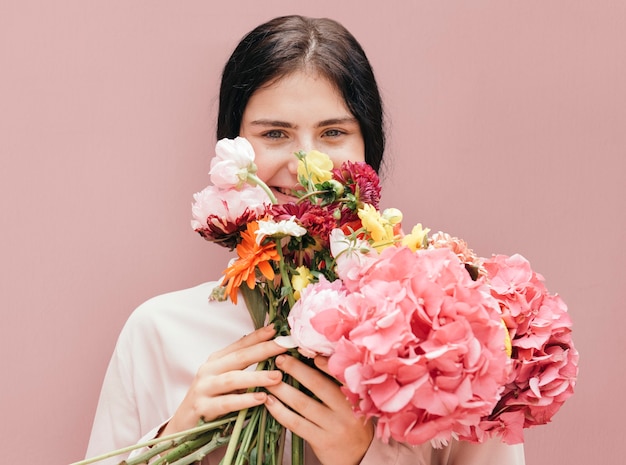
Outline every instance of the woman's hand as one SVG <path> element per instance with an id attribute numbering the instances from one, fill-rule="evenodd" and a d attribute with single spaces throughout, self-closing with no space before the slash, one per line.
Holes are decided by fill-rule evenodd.
<path id="1" fill-rule="evenodd" d="M 297 380 L 315 394 L 319 401 L 285 383 L 272 384 L 266 388 L 273 394 L 267 398 L 266 405 L 272 416 L 284 426 L 307 441 L 322 464 L 347 465 L 354 465 L 359 463 L 367 451 L 372 440 L 374 432 L 373 424 L 355 416 L 349 403 L 337 384 L 322 373 L 294 358 L 286 355 L 277 357 L 277 367 Z M 327 373 L 327 361 L 325 357 L 317 356 L 314 363 L 321 370 Z"/>
<path id="2" fill-rule="evenodd" d="M 211 421 L 228 413 L 262 404 L 267 401 L 267 394 L 263 392 L 247 393 L 247 389 L 253 387 L 269 387 L 281 382 L 282 374 L 279 370 L 244 371 L 249 366 L 286 351 L 271 340 L 276 333 L 272 325 L 255 331 L 223 349 L 212 354 L 199 369 L 184 399 L 160 435 L 167 435 L 197 426 L 200 419 Z"/>

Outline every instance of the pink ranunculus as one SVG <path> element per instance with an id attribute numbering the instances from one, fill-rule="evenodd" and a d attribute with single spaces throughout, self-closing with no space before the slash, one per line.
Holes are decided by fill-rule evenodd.
<path id="1" fill-rule="evenodd" d="M 239 189 L 245 184 L 248 178 L 248 173 L 254 174 L 256 171 L 256 167 L 254 163 L 255 155 L 253 148 L 247 139 L 240 137 L 233 139 L 221 139 L 216 145 L 216 156 L 211 160 L 210 175 L 213 184 L 223 189 L 235 188 Z"/>
<path id="2" fill-rule="evenodd" d="M 291 309 L 288 318 L 291 335 L 298 345 L 299 351 L 307 357 L 313 357 L 317 354 L 327 356 L 332 354 L 337 341 L 345 330 L 345 324 L 350 318 L 342 306 L 346 298 L 346 293 L 341 281 L 337 280 L 331 283 L 321 276 L 319 282 L 306 286 L 301 292 L 300 298 Z"/>
<path id="3" fill-rule="evenodd" d="M 342 390 L 353 403 L 356 413 L 377 419 L 377 435 L 384 440 L 391 438 L 412 444 L 419 444 L 431 440 L 441 442 L 468 430 L 467 424 L 476 423 L 493 409 L 506 378 L 509 364 L 504 348 L 505 335 L 497 304 L 482 281 L 473 281 L 459 258 L 450 249 L 430 249 L 411 252 L 407 247 L 390 247 L 385 249 L 360 277 L 358 285 L 345 299 L 346 313 L 357 319 L 352 329 L 342 336 L 329 360 L 329 371 L 344 384 Z"/>
<path id="4" fill-rule="evenodd" d="M 193 229 L 206 239 L 232 249 L 237 245 L 241 230 L 245 230 L 248 222 L 255 220 L 264 214 L 271 205 L 271 201 L 263 189 L 246 185 L 241 190 L 229 189 L 221 189 L 215 186 L 210 186 L 195 194 L 192 206 L 192 218 L 191 225 Z"/>
<path id="5" fill-rule="evenodd" d="M 565 304 L 559 296 L 549 294 L 540 275 L 533 271 L 528 260 L 517 254 L 512 256 L 497 255 L 485 261 L 492 294 L 500 304 L 503 318 L 512 337 L 512 368 L 499 401 L 492 414 L 484 417 L 465 439 L 478 440 L 496 435 L 501 435 L 504 441 L 511 444 L 523 442 L 523 428 L 548 423 L 573 392 L 578 371 L 578 354 L 571 339 L 571 321 Z"/>

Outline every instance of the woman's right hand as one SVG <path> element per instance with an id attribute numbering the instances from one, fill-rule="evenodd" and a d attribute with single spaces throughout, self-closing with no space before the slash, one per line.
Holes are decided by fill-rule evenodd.
<path id="1" fill-rule="evenodd" d="M 264 392 L 247 393 L 247 389 L 253 387 L 266 387 L 276 385 L 282 381 L 282 373 L 277 370 L 269 371 L 265 370 L 259 371 L 245 370 L 250 366 L 287 350 L 271 340 L 275 334 L 275 329 L 270 325 L 247 335 L 223 349 L 212 354 L 200 367 L 185 397 L 170 420 L 160 433 L 160 436 L 175 433 L 197 426 L 200 419 L 211 421 L 228 413 L 262 404 L 266 401 L 268 395 Z"/>

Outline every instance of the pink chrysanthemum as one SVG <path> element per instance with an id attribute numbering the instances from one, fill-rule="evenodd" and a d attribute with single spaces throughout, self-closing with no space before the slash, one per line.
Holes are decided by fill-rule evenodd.
<path id="1" fill-rule="evenodd" d="M 192 206 L 192 228 L 207 240 L 229 248 L 234 249 L 241 240 L 241 233 L 246 230 L 248 223 L 256 220 L 266 213 L 271 204 L 267 195 L 261 188 L 245 185 L 241 190 L 229 189 L 221 189 L 215 186 L 210 186 L 194 195 L 194 202 Z"/>
<path id="2" fill-rule="evenodd" d="M 547 423 L 573 393 L 578 371 L 578 353 L 573 344 L 571 333 L 571 321 L 565 304 L 559 296 L 549 294 L 543 282 L 543 278 L 532 270 L 529 262 L 518 253 L 512 256 L 496 255 L 484 263 L 490 281 L 491 293 L 501 306 L 503 318 L 512 338 L 512 369 L 499 402 L 491 415 L 487 416 L 467 439 L 478 440 L 495 435 L 502 435 L 504 441 L 511 444 L 523 442 L 522 429 Z"/>

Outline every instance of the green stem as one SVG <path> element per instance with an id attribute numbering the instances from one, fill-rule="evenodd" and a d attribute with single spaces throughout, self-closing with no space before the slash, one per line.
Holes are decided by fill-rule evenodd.
<path id="1" fill-rule="evenodd" d="M 232 434 L 231 435 L 225 455 L 221 463 L 223 465 L 231 465 L 234 457 L 235 452 L 239 443 L 239 440 L 248 409 L 244 409 L 239 411 Z"/>
<path id="2" fill-rule="evenodd" d="M 297 434 L 292 433 L 292 465 L 304 465 L 304 441 L 301 437 L 296 435 Z"/>
<path id="3" fill-rule="evenodd" d="M 246 418 L 249 409 L 244 409 L 239 411 L 228 445 L 225 455 L 220 464 L 223 465 L 232 465 L 232 463 L 235 453 L 240 442 L 240 438 Z M 266 369 L 267 360 L 257 364 L 256 370 L 259 371 Z M 255 388 L 249 388 L 247 392 L 254 392 Z"/>
<path id="4" fill-rule="evenodd" d="M 176 433 L 160 437 L 147 441 L 130 446 L 122 448 L 100 455 L 69 464 L 72 465 L 88 465 L 119 455 L 125 454 L 134 450 L 147 447 L 151 447 L 162 442 L 171 441 L 169 444 L 173 444 L 173 440 L 193 434 L 213 430 L 234 421 L 234 417 L 230 416 L 230 417 L 206 423 L 196 427 Z"/>
<path id="5" fill-rule="evenodd" d="M 291 447 L 292 457 L 292 465 L 304 465 L 304 440 L 292 432 L 292 443 Z M 289 379 L 291 385 L 296 389 L 300 390 L 300 384 L 295 378 L 291 377 Z"/>
<path id="6" fill-rule="evenodd" d="M 217 436 L 219 437 L 214 437 L 211 441 L 194 452 L 185 457 L 184 457 L 177 461 L 172 463 L 171 465 L 188 465 L 199 461 L 212 451 L 224 445 L 230 439 L 226 437 L 221 437 Z"/>
<path id="7" fill-rule="evenodd" d="M 268 414 L 267 409 L 263 408 L 262 414 L 261 415 L 261 419 L 259 427 L 258 441 L 256 445 L 257 449 L 257 464 L 263 464 L 264 462 L 265 449 L 267 446 L 264 441 L 266 428 L 267 418 Z"/>
<path id="8" fill-rule="evenodd" d="M 325 189 L 327 190 L 319 190 L 311 191 L 304 195 L 298 198 L 297 203 L 301 203 L 311 197 L 329 192 L 332 190 L 328 189 Z"/>
<path id="9" fill-rule="evenodd" d="M 131 460 L 127 460 L 123 462 L 126 465 L 133 465 L 145 463 L 149 463 L 152 458 L 173 448 L 177 445 L 177 440 L 173 440 L 158 445 L 154 447 L 148 449 L 148 451 L 135 457 L 135 458 Z"/>
<path id="10" fill-rule="evenodd" d="M 262 188 L 266 193 L 271 201 L 275 206 L 278 202 L 275 196 L 271 190 L 264 181 L 261 180 L 256 174 L 248 173 L 247 179 L 248 183 L 254 186 L 258 186 Z"/>
<path id="11" fill-rule="evenodd" d="M 209 443 L 215 444 L 217 440 L 221 437 L 218 431 L 211 434 L 207 432 L 207 433 L 185 441 L 162 456 L 154 465 L 175 463 L 176 461 L 180 461 L 199 450 Z M 148 462 L 136 460 L 136 464 L 147 463 Z M 223 438 L 223 443 L 228 442 L 228 437 Z"/>
<path id="12" fill-rule="evenodd" d="M 258 431 L 257 426 L 259 421 L 260 413 L 265 407 L 262 405 L 254 408 L 252 415 L 249 422 L 244 428 L 240 445 L 235 462 L 235 465 L 242 465 L 249 461 L 249 455 L 250 445 L 255 434 Z"/>
<path id="13" fill-rule="evenodd" d="M 289 309 L 293 308 L 295 301 L 293 290 L 289 276 L 287 270 L 285 263 L 284 256 L 282 249 L 280 246 L 280 240 L 277 240 L 277 249 L 280 259 L 279 263 L 279 267 L 281 278 L 282 286 L 288 288 L 287 297 L 289 305 Z"/>

